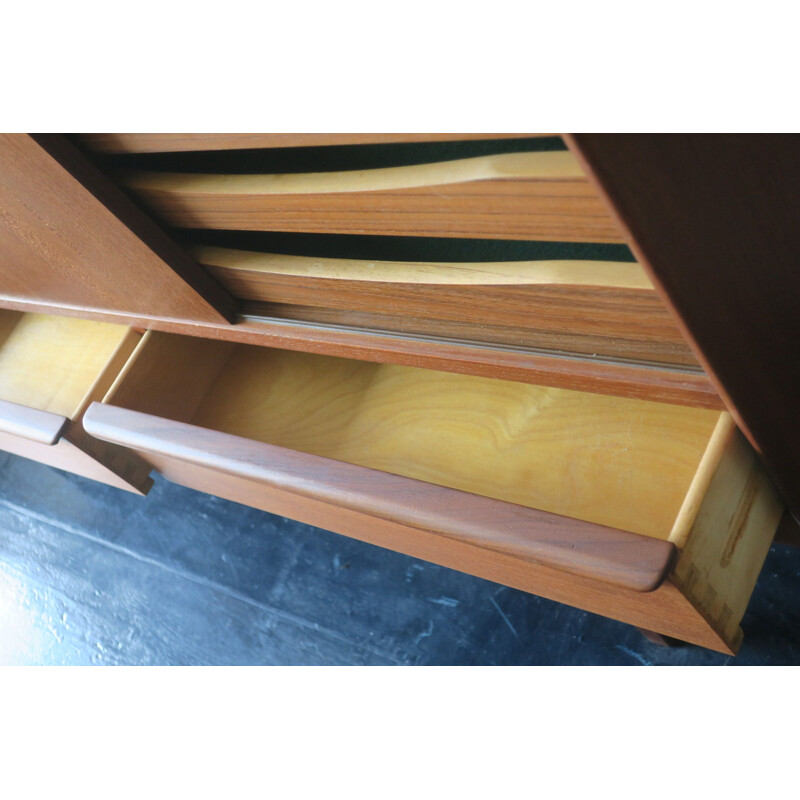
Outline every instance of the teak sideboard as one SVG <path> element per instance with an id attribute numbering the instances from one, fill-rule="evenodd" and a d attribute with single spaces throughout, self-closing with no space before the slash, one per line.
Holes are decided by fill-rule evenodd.
<path id="1" fill-rule="evenodd" d="M 800 282 L 794 260 L 800 244 L 800 138 L 777 136 L 474 134 L 7 134 L 0 136 L 0 448 L 145 496 L 154 470 L 179 484 L 305 522 L 722 652 L 735 653 L 742 638 L 741 621 L 776 530 L 794 536 L 800 500 L 799 435 L 793 412 L 799 396 Z"/>

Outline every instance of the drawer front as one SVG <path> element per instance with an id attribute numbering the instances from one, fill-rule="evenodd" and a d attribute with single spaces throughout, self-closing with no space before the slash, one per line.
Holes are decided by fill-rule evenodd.
<path id="1" fill-rule="evenodd" d="M 379 365 L 367 375 L 357 362 L 276 351 L 274 360 L 266 350 L 148 333 L 103 404 L 92 404 L 85 417 L 86 428 L 95 437 L 132 449 L 169 478 L 179 483 L 434 561 L 722 651 L 733 652 L 740 637 L 738 625 L 783 509 L 748 445 L 740 437 L 727 414 L 546 389 L 519 384 Z"/>
<path id="2" fill-rule="evenodd" d="M 0 449 L 136 493 L 145 494 L 152 484 L 149 466 L 133 454 L 88 435 L 81 424 L 86 409 L 92 401 L 102 398 L 141 339 L 140 334 L 119 326 L 18 312 L 0 311 Z"/>
<path id="3" fill-rule="evenodd" d="M 405 529 L 409 537 L 421 530 L 531 562 L 604 581 L 632 591 L 649 592 L 661 585 L 675 553 L 670 543 L 564 517 L 412 479 L 254 441 L 105 404 L 93 404 L 85 420 L 92 435 L 107 441 L 113 441 L 135 450 L 173 476 L 179 474 L 172 464 L 182 462 L 237 479 L 235 485 L 258 487 L 258 491 L 249 495 L 252 502 L 258 493 L 277 498 L 295 498 L 300 510 L 306 498 L 334 509 L 346 509 L 366 517 L 385 520 Z M 328 524 L 336 527 L 334 511 Z"/>
<path id="4" fill-rule="evenodd" d="M 216 467 L 181 459 L 145 448 L 133 434 L 133 418 L 113 421 L 95 405 L 88 412 L 87 421 L 96 436 L 139 448 L 138 453 L 163 476 L 180 485 L 361 540 L 366 542 L 586 610 L 730 654 L 731 648 L 672 582 L 667 579 L 651 592 L 641 592 L 619 587 L 605 581 L 568 572 L 510 552 L 489 548 L 480 542 L 470 541 L 457 535 L 452 537 L 321 500 L 268 486 L 256 479 L 221 471 Z M 575 521 L 569 520 L 565 531 Z M 109 412 L 123 411 L 110 407 Z M 162 430 L 168 423 L 162 420 Z"/>

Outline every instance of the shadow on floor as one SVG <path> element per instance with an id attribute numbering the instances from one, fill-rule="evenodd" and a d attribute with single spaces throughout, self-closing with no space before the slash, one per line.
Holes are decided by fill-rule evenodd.
<path id="1" fill-rule="evenodd" d="M 635 629 L 610 620 L 325 531 L 179 487 L 159 478 L 146 499 L 0 452 L 0 664 L 245 665 L 771 665 L 800 664 L 800 549 L 773 546 L 743 624 L 746 640 L 735 659 L 692 646 L 663 648 L 645 641 Z"/>

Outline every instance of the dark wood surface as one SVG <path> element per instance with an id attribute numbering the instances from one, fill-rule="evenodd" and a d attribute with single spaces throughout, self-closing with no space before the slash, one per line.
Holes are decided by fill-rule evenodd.
<path id="1" fill-rule="evenodd" d="M 31 408 L 6 401 L 0 400 L 0 432 L 19 437 L 48 446 L 56 443 L 60 437 L 68 421 L 66 417 L 43 410 Z"/>
<path id="2" fill-rule="evenodd" d="M 728 407 L 761 456 L 796 518 L 800 513 L 800 426 L 796 423 L 800 395 L 800 274 L 797 255 L 800 250 L 800 135 L 642 135 L 574 134 L 567 139 L 616 215 L 638 260 L 647 268 Z"/>
<path id="3" fill-rule="evenodd" d="M 259 483 L 267 493 L 274 490 L 308 498 L 335 508 L 343 508 L 403 526 L 411 537 L 418 529 L 559 570 L 640 592 L 653 591 L 664 581 L 676 551 L 670 543 L 479 496 L 396 475 L 222 433 L 121 408 L 94 403 L 84 416 L 84 426 L 91 435 L 141 452 L 165 456 Z"/>
<path id="4" fill-rule="evenodd" d="M 55 135 L 2 134 L 0 144 L 0 299 L 78 309 L 134 314 L 146 318 L 157 317 L 223 323 L 233 318 L 236 304 L 222 288 L 63 137 Z"/>
<path id="5" fill-rule="evenodd" d="M 480 140 L 551 136 L 551 134 L 515 133 L 83 133 L 75 136 L 93 150 L 108 153 L 139 153 L 287 147 L 389 143 Z"/>

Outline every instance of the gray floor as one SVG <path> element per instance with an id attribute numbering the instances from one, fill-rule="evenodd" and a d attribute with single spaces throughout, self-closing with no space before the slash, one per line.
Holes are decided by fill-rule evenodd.
<path id="1" fill-rule="evenodd" d="M 738 657 L 733 659 L 692 646 L 662 648 L 649 643 L 628 626 L 327 532 L 188 490 L 159 478 L 149 497 L 141 498 L 0 452 L 0 664 L 139 664 L 426 665 L 586 665 L 627 664 L 759 665 L 800 664 L 800 549 L 773 547 L 743 624 L 746 639 Z"/>

